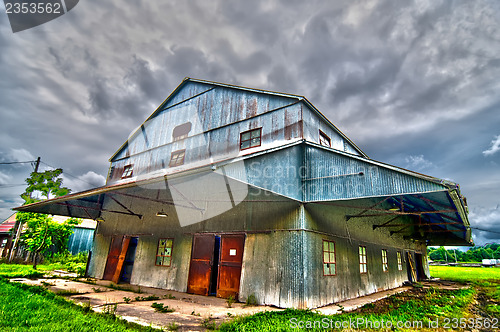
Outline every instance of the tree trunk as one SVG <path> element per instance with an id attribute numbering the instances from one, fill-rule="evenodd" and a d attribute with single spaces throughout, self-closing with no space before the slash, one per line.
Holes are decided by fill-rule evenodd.
<path id="1" fill-rule="evenodd" d="M 33 264 L 33 269 L 35 269 L 36 271 L 37 265 L 38 252 L 36 252 L 34 253 Z"/>

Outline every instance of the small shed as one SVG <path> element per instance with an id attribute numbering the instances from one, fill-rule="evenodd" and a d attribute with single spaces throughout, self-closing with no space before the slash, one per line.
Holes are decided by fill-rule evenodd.
<path id="1" fill-rule="evenodd" d="M 88 272 L 92 277 L 197 294 L 224 297 L 233 296 L 242 301 L 254 295 L 260 303 L 281 307 L 313 308 L 395 287 L 429 277 L 426 245 L 468 245 L 472 244 L 466 203 L 458 184 L 401 168 L 371 159 L 303 96 L 293 95 L 187 78 L 172 93 L 112 156 L 106 186 L 16 208 L 21 211 L 31 211 L 94 219 L 98 221 Z"/>

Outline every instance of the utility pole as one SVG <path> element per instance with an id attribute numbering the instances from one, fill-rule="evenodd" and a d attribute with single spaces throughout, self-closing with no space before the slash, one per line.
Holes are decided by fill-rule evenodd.
<path id="1" fill-rule="evenodd" d="M 15 240 L 13 241 L 11 249 L 10 250 L 9 261 L 10 263 L 15 256 L 17 252 L 17 246 L 22 230 L 23 226 L 20 222 L 16 221 L 17 230 L 16 233 Z M 39 168 L 40 162 L 41 157 L 38 157 L 36 161 L 35 168 L 34 172 L 37 173 Z M 32 193 L 30 191 L 29 197 L 31 198 Z"/>

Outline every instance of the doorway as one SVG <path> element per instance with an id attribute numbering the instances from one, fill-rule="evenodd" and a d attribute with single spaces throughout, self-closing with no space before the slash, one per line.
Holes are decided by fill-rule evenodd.
<path id="1" fill-rule="evenodd" d="M 423 255 L 420 253 L 415 253 L 416 270 L 417 274 L 417 279 L 420 280 L 426 279 L 426 277 L 423 266 Z"/>
<path id="2" fill-rule="evenodd" d="M 407 251 L 406 254 L 407 266 L 408 280 L 411 282 L 417 282 L 418 279 L 414 261 L 412 253 L 409 251 Z"/>
<path id="3" fill-rule="evenodd" d="M 115 283 L 118 283 L 120 278 L 126 255 L 127 254 L 131 238 L 130 236 L 116 236 L 112 237 L 109 251 L 103 276 L 103 280 L 109 280 Z M 135 250 L 134 255 L 135 257 Z"/>
<path id="4" fill-rule="evenodd" d="M 131 278 L 132 274 L 133 266 L 135 260 L 135 256 L 138 243 L 138 237 L 131 237 L 125 257 L 123 264 L 122 270 L 119 281 L 121 282 L 130 283 Z"/>
<path id="5" fill-rule="evenodd" d="M 214 295 L 225 298 L 232 295 L 236 300 L 238 295 L 242 265 L 245 234 L 224 234 L 220 235 L 210 234 L 196 234 L 193 238 L 192 254 L 189 272 L 187 292 L 200 295 Z"/>

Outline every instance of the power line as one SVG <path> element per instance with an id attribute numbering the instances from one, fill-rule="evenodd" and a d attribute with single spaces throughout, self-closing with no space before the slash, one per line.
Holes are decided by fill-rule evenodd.
<path id="1" fill-rule="evenodd" d="M 89 182 L 78 177 L 67 172 L 63 170 L 63 174 L 67 175 L 81 181 L 91 185 L 94 186 L 96 185 L 94 184 Z M 41 163 L 54 169 L 57 169 L 57 167 L 55 167 L 46 163 L 42 161 L 41 162 Z"/>
<path id="2" fill-rule="evenodd" d="M 500 234 L 500 232 L 496 231 L 495 231 L 484 229 L 479 228 L 475 227 L 471 227 L 469 228 L 473 229 L 486 232 L 491 233 Z"/>
<path id="3" fill-rule="evenodd" d="M 4 165 L 17 164 L 32 163 L 37 161 L 35 160 L 31 161 L 24 161 L 8 162 L 0 162 L 0 165 Z"/>

